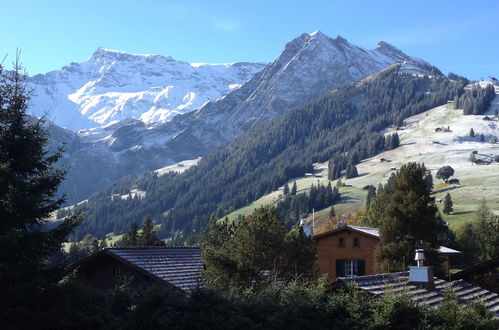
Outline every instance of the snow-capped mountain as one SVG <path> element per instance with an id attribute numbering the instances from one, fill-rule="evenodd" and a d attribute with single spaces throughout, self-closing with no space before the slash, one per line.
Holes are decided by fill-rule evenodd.
<path id="1" fill-rule="evenodd" d="M 146 102 L 143 108 L 131 101 L 134 107 L 122 107 L 131 111 L 137 109 L 136 119 L 127 119 L 78 132 L 80 144 L 67 158 L 70 169 L 65 187 L 70 191 L 71 201 L 81 200 L 123 176 L 154 170 L 188 159 L 194 159 L 203 155 L 221 144 L 229 142 L 249 129 L 254 125 L 278 116 L 293 108 L 302 106 L 341 85 L 358 81 L 395 63 L 401 63 L 401 71 L 416 74 L 433 74 L 436 69 L 424 61 L 412 58 L 387 43 L 380 42 L 374 50 L 366 50 L 349 43 L 342 37 L 330 38 L 320 32 L 303 34 L 286 45 L 280 56 L 242 85 L 217 100 L 211 101 L 194 111 L 176 116 L 166 123 L 147 124 L 141 121 L 148 112 L 150 103 Z M 153 62 L 160 61 L 167 63 L 172 59 L 140 57 L 136 70 L 136 78 L 122 76 L 112 69 L 114 65 L 100 67 L 114 74 L 104 74 L 101 79 L 87 79 L 89 86 L 79 87 L 86 91 L 93 91 L 94 101 L 116 92 L 107 92 L 112 84 L 114 90 L 129 91 L 136 81 L 156 81 L 156 76 L 150 71 L 146 74 L 137 72 L 148 66 L 148 59 Z M 104 51 L 107 56 L 123 58 L 115 63 L 125 63 L 132 73 L 134 60 L 124 60 L 135 55 Z M 70 76 L 69 69 L 74 66 L 76 72 L 80 72 L 82 67 L 98 61 L 92 58 L 84 65 L 73 65 L 61 71 L 44 76 Z M 258 64 L 236 64 L 232 66 L 219 67 L 220 70 L 234 70 L 239 65 L 257 72 Z M 92 108 L 93 117 L 89 115 L 86 120 L 98 118 L 102 113 L 97 106 Z M 85 99 L 84 93 L 65 93 L 72 99 Z M 127 115 L 119 118 L 134 117 Z M 185 64 L 184 68 L 193 66 Z M 226 87 L 229 81 L 224 80 Z"/>
<path id="2" fill-rule="evenodd" d="M 236 88 L 249 79 L 266 65 L 259 63 L 210 64 L 195 63 L 191 64 L 175 60 L 171 57 L 156 55 L 138 55 L 100 48 L 84 63 L 72 63 L 59 70 L 34 76 L 29 81 L 36 90 L 32 98 L 32 114 L 39 116 L 45 115 L 58 125 L 75 130 L 97 127 L 128 118 L 141 120 L 145 123 L 164 122 L 172 119 L 175 115 L 192 111 L 209 101 L 214 101 Z"/>
<path id="3" fill-rule="evenodd" d="M 303 34 L 287 44 L 278 58 L 242 86 L 216 101 L 208 103 L 194 112 L 176 117 L 171 121 L 151 129 L 136 131 L 135 141 L 152 144 L 161 136 L 161 143 L 174 152 L 182 151 L 182 155 L 172 155 L 173 159 L 192 159 L 219 145 L 230 141 L 258 123 L 278 116 L 295 107 L 302 106 L 338 86 L 360 80 L 394 63 L 401 63 L 401 72 L 417 74 L 432 74 L 435 68 L 424 61 L 412 58 L 393 46 L 381 41 L 374 50 L 367 50 L 351 44 L 342 37 L 331 38 L 318 31 L 310 34 Z"/>

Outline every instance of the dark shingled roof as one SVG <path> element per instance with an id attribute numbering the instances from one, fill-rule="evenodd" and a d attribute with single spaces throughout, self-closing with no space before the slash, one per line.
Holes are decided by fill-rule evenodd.
<path id="1" fill-rule="evenodd" d="M 152 246 L 150 247 L 118 247 L 106 248 L 78 262 L 73 266 L 78 266 L 83 264 L 88 260 L 102 254 L 108 255 L 135 268 L 141 272 L 151 276 L 157 280 L 166 282 L 185 291 L 189 291 L 201 285 L 203 264 L 201 258 L 201 249 L 198 247 L 178 247 Z"/>
<path id="2" fill-rule="evenodd" d="M 419 303 L 435 306 L 442 302 L 446 288 L 451 288 L 456 296 L 462 304 L 466 305 L 477 300 L 482 301 L 489 310 L 495 313 L 496 317 L 499 317 L 499 295 L 493 292 L 484 289 L 461 280 L 450 282 L 435 278 L 435 289 L 429 290 L 418 285 L 408 282 L 409 272 L 392 273 L 353 277 L 343 277 L 338 279 L 337 282 L 348 283 L 356 283 L 360 289 L 377 296 L 381 296 L 388 292 L 400 293 L 401 292 L 406 292 L 411 296 L 413 300 Z"/>

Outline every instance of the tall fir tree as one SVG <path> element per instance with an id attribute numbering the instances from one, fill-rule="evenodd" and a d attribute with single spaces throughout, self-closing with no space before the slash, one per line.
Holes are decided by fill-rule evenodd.
<path id="1" fill-rule="evenodd" d="M 291 195 L 296 195 L 297 191 L 297 187 L 296 180 L 293 184 L 293 185 L 290 192 Z"/>
<path id="2" fill-rule="evenodd" d="M 400 141 L 399 136 L 397 132 L 396 132 L 392 135 L 391 140 L 391 149 L 394 149 L 399 147 L 400 145 Z"/>
<path id="3" fill-rule="evenodd" d="M 288 184 L 287 182 L 284 186 L 283 191 L 283 193 L 285 196 L 289 194 L 290 193 L 290 189 Z"/>
<path id="4" fill-rule="evenodd" d="M 26 77 L 17 59 L 13 71 L 7 72 L 0 66 L 0 293 L 0 319 L 8 314 L 15 315 L 18 308 L 22 308 L 25 318 L 35 308 L 38 298 L 58 280 L 55 269 L 48 269 L 50 257 L 60 250 L 63 242 L 79 223 L 79 216 L 68 217 L 53 229 L 49 229 L 47 218 L 64 203 L 64 198 L 57 196 L 58 187 L 64 177 L 64 170 L 58 169 L 56 165 L 62 154 L 62 149 L 50 154 L 47 148 L 48 134 L 43 125 L 43 120 L 38 120 L 28 115 L 29 91 L 26 86 Z"/>
<path id="5" fill-rule="evenodd" d="M 157 232 L 154 228 L 154 226 L 153 221 L 151 217 L 147 216 L 144 221 L 142 226 L 142 230 L 139 236 L 138 235 L 137 245 L 142 246 L 158 246 L 165 245 L 163 241 L 162 241 L 156 237 Z"/>
<path id="6" fill-rule="evenodd" d="M 427 170 L 426 174 L 425 175 L 425 179 L 427 187 L 430 192 L 432 191 L 434 186 L 433 181 L 433 177 L 430 170 Z"/>
<path id="7" fill-rule="evenodd" d="M 331 206 L 330 212 L 329 213 L 329 217 L 334 217 L 336 216 L 336 212 L 334 208 L 334 206 Z"/>
<path id="8" fill-rule="evenodd" d="M 366 199 L 366 204 L 368 208 L 373 198 L 376 194 L 376 188 L 374 186 L 370 185 L 368 188 L 368 193 Z"/>
<path id="9" fill-rule="evenodd" d="M 443 213 L 448 214 L 450 214 L 453 210 L 453 201 L 452 201 L 450 193 L 447 193 L 444 199 L 443 206 Z"/>
<path id="10" fill-rule="evenodd" d="M 389 204 L 385 211 L 385 219 L 380 229 L 380 243 L 377 255 L 378 267 L 383 271 L 393 271 L 406 269 L 414 258 L 414 252 L 416 248 L 424 248 L 427 259 L 430 264 L 439 267 L 437 248 L 443 243 L 445 234 L 448 229 L 440 217 L 436 217 L 438 212 L 424 178 L 426 171 L 425 166 L 417 163 L 409 163 L 401 167 L 393 182 L 393 192 L 390 197 Z"/>
<path id="11" fill-rule="evenodd" d="M 116 243 L 117 246 L 138 246 L 139 235 L 138 230 L 138 226 L 136 222 L 135 221 L 130 224 L 130 228 L 128 232 L 124 234 L 121 240 Z"/>

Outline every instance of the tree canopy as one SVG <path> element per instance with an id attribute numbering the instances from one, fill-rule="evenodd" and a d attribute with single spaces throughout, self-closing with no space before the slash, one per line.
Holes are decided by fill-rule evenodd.
<path id="1" fill-rule="evenodd" d="M 450 166 L 446 165 L 439 168 L 436 174 L 437 179 L 441 179 L 445 181 L 443 182 L 447 182 L 450 177 L 454 175 L 454 169 Z"/>
<path id="2" fill-rule="evenodd" d="M 210 285 L 223 290 L 238 290 L 250 287 L 256 288 L 278 280 L 303 279 L 315 276 L 316 269 L 315 264 L 316 260 L 314 244 L 312 238 L 305 236 L 301 227 L 294 228 L 287 233 L 285 222 L 279 215 L 275 207 L 262 207 L 254 211 L 252 215 L 243 218 L 235 222 L 211 220 L 206 231 L 202 234 L 200 243 L 206 268 L 205 275 Z"/>

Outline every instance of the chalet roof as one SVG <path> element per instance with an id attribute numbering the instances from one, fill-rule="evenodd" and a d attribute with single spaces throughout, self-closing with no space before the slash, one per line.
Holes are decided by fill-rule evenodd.
<path id="1" fill-rule="evenodd" d="M 346 225 L 336 229 L 325 232 L 314 236 L 315 239 L 325 237 L 343 230 L 348 229 L 368 235 L 372 237 L 379 238 L 380 236 L 378 228 L 366 227 L 356 226 L 350 225 Z M 438 250 L 439 254 L 444 255 L 459 254 L 462 252 L 447 247 L 441 246 Z"/>
<path id="2" fill-rule="evenodd" d="M 468 278 L 473 275 L 478 274 L 482 274 L 486 272 L 494 269 L 499 266 L 499 257 L 497 258 L 491 259 L 484 262 L 479 263 L 465 269 L 461 271 L 451 275 L 452 280 L 453 279 L 464 279 Z"/>
<path id="3" fill-rule="evenodd" d="M 101 254 L 106 254 L 137 269 L 138 270 L 159 280 L 164 281 L 183 290 L 189 291 L 199 286 L 201 282 L 201 273 L 203 268 L 203 264 L 201 258 L 201 249 L 197 247 L 167 247 L 163 246 L 155 247 L 120 247 L 106 248 L 79 262 L 75 266 L 83 265 L 89 259 Z"/>
<path id="4" fill-rule="evenodd" d="M 379 237 L 379 229 L 377 228 L 365 227 L 348 225 L 347 227 L 349 227 L 358 231 L 362 232 L 375 236 Z"/>
<path id="5" fill-rule="evenodd" d="M 496 317 L 499 317 L 499 295 L 495 293 L 461 280 L 450 282 L 435 278 L 435 288 L 430 290 L 408 282 L 409 272 L 399 272 L 397 273 L 392 273 L 353 277 L 346 277 L 338 278 L 336 282 L 341 283 L 355 283 L 360 289 L 376 296 L 382 296 L 388 292 L 398 293 L 407 292 L 415 302 L 432 306 L 436 306 L 444 300 L 444 293 L 447 288 L 452 289 L 455 295 L 461 304 L 467 305 L 476 300 L 482 301 L 489 310 L 495 313 Z"/>

